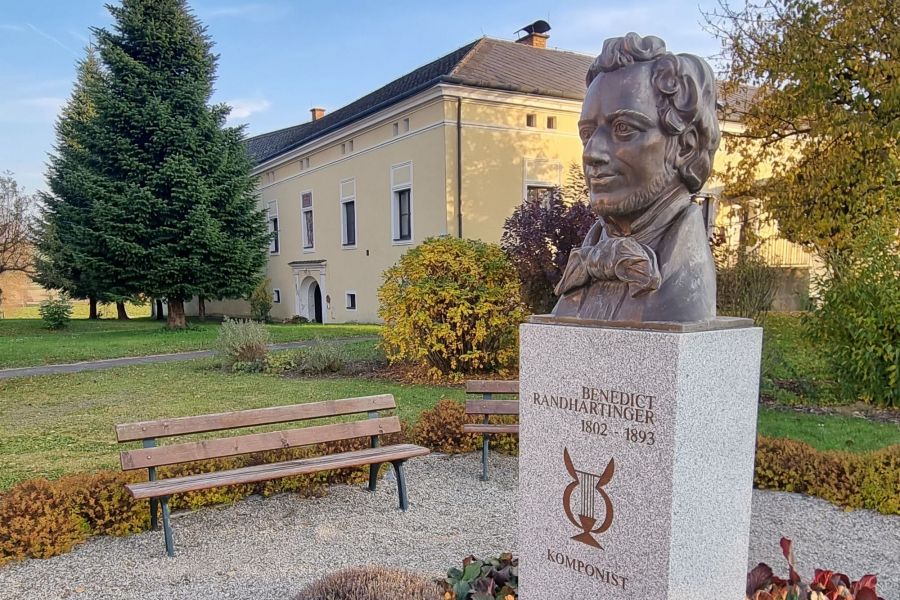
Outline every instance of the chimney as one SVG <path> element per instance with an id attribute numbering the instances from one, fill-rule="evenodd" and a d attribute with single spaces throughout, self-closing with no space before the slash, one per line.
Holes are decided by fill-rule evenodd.
<path id="1" fill-rule="evenodd" d="M 532 33 L 527 35 L 524 37 L 516 40 L 517 43 L 538 48 L 546 48 L 549 35 L 545 34 Z"/>
<path id="2" fill-rule="evenodd" d="M 549 36 L 550 26 L 546 21 L 539 20 L 519 30 L 519 32 L 523 32 L 527 35 L 515 41 L 518 43 L 529 46 L 539 48 L 546 48 Z"/>
<path id="3" fill-rule="evenodd" d="M 321 118 L 325 115 L 325 109 L 320 107 L 314 107 L 310 109 L 311 115 L 311 121 L 315 121 Z"/>

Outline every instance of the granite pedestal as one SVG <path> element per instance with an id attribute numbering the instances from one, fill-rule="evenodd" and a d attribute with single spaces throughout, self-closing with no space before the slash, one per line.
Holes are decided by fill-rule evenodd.
<path id="1" fill-rule="evenodd" d="M 740 600 L 744 594 L 748 548 L 762 330 L 740 321 L 721 320 L 691 327 L 661 327 L 657 330 L 529 322 L 521 327 L 520 410 L 520 599 L 525 600 L 621 599 L 662 600 L 702 597 Z"/>

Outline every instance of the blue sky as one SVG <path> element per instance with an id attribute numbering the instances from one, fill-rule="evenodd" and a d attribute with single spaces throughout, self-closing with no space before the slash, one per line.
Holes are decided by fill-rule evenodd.
<path id="1" fill-rule="evenodd" d="M 710 56 L 718 52 L 718 42 L 702 29 L 700 10 L 714 7 L 714 0 L 677 0 L 659 1 L 607 0 L 603 2 L 518 0 L 392 1 L 291 2 L 280 0 L 193 0 L 189 4 L 211 34 L 220 59 L 214 100 L 227 102 L 234 107 L 231 123 L 247 123 L 251 135 L 307 121 L 313 105 L 333 110 L 420 66 L 484 35 L 513 40 L 517 29 L 540 18 L 551 23 L 549 46 L 597 55 L 605 38 L 632 31 L 662 36 L 671 50 Z M 42 189 L 47 154 L 52 151 L 54 122 L 58 111 L 70 94 L 76 64 L 89 40 L 91 27 L 109 27 L 111 20 L 102 0 L 0 0 L 0 171 L 13 171 L 19 183 L 31 190 Z"/>

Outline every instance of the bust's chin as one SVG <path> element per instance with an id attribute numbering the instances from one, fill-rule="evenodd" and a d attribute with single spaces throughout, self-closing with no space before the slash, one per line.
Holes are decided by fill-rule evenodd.
<path id="1" fill-rule="evenodd" d="M 616 194 L 590 192 L 590 205 L 593 213 L 599 217 L 636 217 L 648 209 L 669 192 L 680 185 L 680 181 L 669 172 L 662 172 L 644 187 L 630 193 L 622 199 L 615 199 Z"/>

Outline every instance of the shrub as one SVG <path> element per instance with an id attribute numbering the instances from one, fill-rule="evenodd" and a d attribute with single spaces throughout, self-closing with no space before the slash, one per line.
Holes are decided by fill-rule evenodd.
<path id="1" fill-rule="evenodd" d="M 70 299 L 64 292 L 57 296 L 51 295 L 39 304 L 39 313 L 48 329 L 55 330 L 60 330 L 66 328 L 70 321 L 73 308 Z"/>
<path id="2" fill-rule="evenodd" d="M 316 338 L 315 343 L 302 351 L 299 368 L 301 372 L 309 374 L 336 373 L 341 371 L 344 367 L 346 363 L 345 353 L 341 347 L 332 341 Z"/>
<path id="3" fill-rule="evenodd" d="M 819 344 L 829 349 L 828 355 L 835 378 L 841 385 L 846 395 L 883 406 L 900 407 L 900 250 L 896 241 L 874 238 L 863 243 L 857 251 L 848 256 L 833 260 L 834 270 L 832 275 L 818 282 L 821 291 L 819 306 L 808 320 L 809 332 Z"/>
<path id="4" fill-rule="evenodd" d="M 517 328 L 525 316 L 516 271 L 500 247 L 479 241 L 450 238 L 431 238 L 408 252 L 384 274 L 384 282 L 379 291 L 380 315 L 384 322 L 382 330 L 383 345 L 387 358 L 392 362 L 407 360 L 430 367 L 432 375 L 470 373 L 504 368 L 512 364 L 517 356 Z"/>
<path id="5" fill-rule="evenodd" d="M 412 436 L 415 443 L 429 448 L 434 451 L 446 453 L 464 453 L 476 450 L 478 440 L 475 435 L 463 433 L 463 424 L 477 422 L 477 417 L 466 415 L 463 404 L 449 399 L 441 399 L 435 407 L 422 413 L 413 429 Z"/>
<path id="6" fill-rule="evenodd" d="M 453 598 L 460 600 L 471 598 L 478 600 L 506 600 L 518 598 L 518 559 L 509 553 L 505 553 L 496 558 L 491 558 L 484 560 L 480 560 L 471 555 L 463 560 L 463 569 L 451 568 L 444 583 L 445 592 L 452 594 Z"/>
<path id="7" fill-rule="evenodd" d="M 788 578 L 783 579 L 774 575 L 772 570 L 768 565 L 761 563 L 748 573 L 747 579 L 746 596 L 749 600 L 807 600 L 884 600 L 877 595 L 876 587 L 877 579 L 875 575 L 864 575 L 860 580 L 851 582 L 847 575 L 829 570 L 815 569 L 814 576 L 810 583 L 804 585 L 796 569 L 792 543 L 790 539 L 782 537 L 779 544 L 788 563 Z"/>
<path id="8" fill-rule="evenodd" d="M 303 359 L 303 352 L 299 350 L 294 351 L 284 351 L 272 352 L 267 355 L 264 362 L 264 372 L 272 374 L 279 374 L 295 370 L 301 363 Z"/>
<path id="9" fill-rule="evenodd" d="M 595 219 L 588 206 L 586 189 L 581 190 L 584 181 L 580 166 L 572 164 L 569 168 L 568 182 L 565 189 L 553 188 L 547 197 L 530 197 L 518 206 L 504 224 L 501 245 L 510 257 L 516 268 L 521 282 L 523 298 L 532 312 L 540 314 L 551 312 L 557 299 L 553 292 L 562 275 L 572 249 L 580 245 Z"/>
<path id="10" fill-rule="evenodd" d="M 254 320 L 263 322 L 268 320 L 270 312 L 273 306 L 272 293 L 270 289 L 271 281 L 269 278 L 264 278 L 251 293 L 249 299 L 251 310 L 251 315 Z"/>
<path id="11" fill-rule="evenodd" d="M 270 341 L 270 335 L 265 326 L 258 322 L 247 320 L 234 320 L 226 318 L 220 327 L 215 347 L 224 358 L 227 365 L 236 371 L 260 371 L 264 369 Z"/>
<path id="12" fill-rule="evenodd" d="M 14 558 L 23 557 L 46 558 L 69 551 L 72 547 L 88 538 L 90 534 L 89 526 L 74 512 L 72 500 L 65 489 L 56 483 L 41 479 L 35 479 L 18 484 L 0 498 L 0 564 Z"/>
<path id="13" fill-rule="evenodd" d="M 372 566 L 348 568 L 335 572 L 308 586 L 297 596 L 294 600 L 442 600 L 443 596 L 438 584 L 419 575 L 400 570 Z"/>
<path id="14" fill-rule="evenodd" d="M 777 267 L 770 266 L 755 252 L 743 250 L 738 252 L 736 256 L 725 256 L 718 254 L 716 262 L 716 296 L 717 312 L 723 315 L 750 318 L 759 323 L 763 322 L 767 313 L 772 305 L 778 285 L 779 271 Z"/>
<path id="15" fill-rule="evenodd" d="M 891 446 L 875 452 L 860 454 L 833 451 L 827 452 L 819 451 L 804 443 L 792 440 L 758 436 L 754 483 L 757 488 L 801 493 L 816 496 L 830 501 L 840 506 L 853 509 L 864 508 L 878 511 L 885 514 L 900 514 L 900 497 L 895 491 L 900 488 L 900 445 Z"/>

